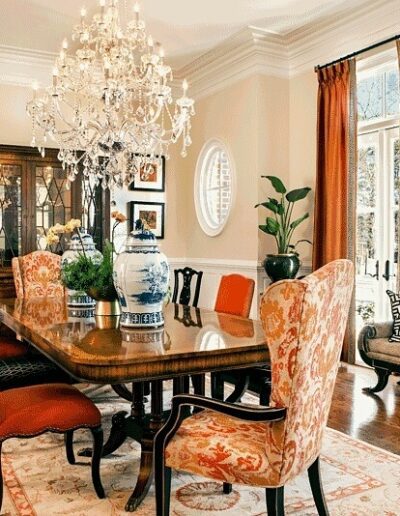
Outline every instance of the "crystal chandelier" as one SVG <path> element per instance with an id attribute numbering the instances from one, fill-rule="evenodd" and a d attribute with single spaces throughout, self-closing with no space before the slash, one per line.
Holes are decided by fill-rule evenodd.
<path id="1" fill-rule="evenodd" d="M 68 51 L 68 40 L 64 40 L 53 70 L 52 85 L 41 93 L 34 84 L 33 99 L 27 104 L 27 110 L 32 120 L 33 130 L 32 146 L 37 146 L 43 156 L 48 139 L 54 141 L 60 150 L 58 156 L 70 182 L 74 180 L 80 168 L 93 186 L 100 183 L 105 188 L 130 184 L 138 171 L 143 178 L 150 173 L 153 165 L 161 162 L 162 154 L 168 159 L 168 146 L 182 139 L 181 156 L 186 157 L 186 147 L 190 145 L 191 117 L 194 113 L 194 101 L 187 96 L 188 83 L 185 79 L 182 85 L 183 95 L 173 103 L 171 86 L 172 70 L 164 61 L 164 51 L 160 43 L 154 43 L 152 37 L 146 33 L 145 24 L 141 18 L 139 3 L 134 5 L 132 19 L 122 26 L 118 0 L 100 0 L 100 12 L 94 16 L 91 22 L 87 20 L 86 8 L 82 8 L 80 23 L 73 28 L 72 40 L 79 48 L 73 52 Z"/>

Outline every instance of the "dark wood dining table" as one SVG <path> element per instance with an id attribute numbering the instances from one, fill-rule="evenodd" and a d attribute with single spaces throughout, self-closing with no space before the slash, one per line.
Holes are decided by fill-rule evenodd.
<path id="1" fill-rule="evenodd" d="M 201 375 L 207 372 L 248 367 L 269 363 L 268 350 L 260 322 L 244 318 L 170 303 L 164 310 L 165 324 L 160 328 L 144 329 L 115 327 L 115 319 L 95 319 L 91 309 L 66 307 L 65 298 L 32 298 L 25 300 L 0 300 L 0 320 L 77 380 L 99 384 L 117 384 L 132 383 L 132 402 L 130 415 L 126 411 L 114 413 L 109 437 L 104 446 L 103 456 L 112 453 L 129 437 L 141 443 L 141 457 L 140 470 L 134 490 L 126 505 L 126 511 L 134 511 L 146 495 L 152 482 L 153 444 L 154 435 L 162 425 L 166 415 L 163 409 L 163 379 L 174 379 L 174 393 L 187 391 L 189 375 Z M 146 382 L 150 383 L 151 400 L 150 411 L 146 414 L 144 402 L 144 387 Z"/>

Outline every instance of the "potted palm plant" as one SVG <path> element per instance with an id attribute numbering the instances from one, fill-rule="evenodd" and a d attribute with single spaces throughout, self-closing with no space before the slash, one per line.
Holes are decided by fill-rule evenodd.
<path id="1" fill-rule="evenodd" d="M 278 198 L 269 197 L 265 202 L 260 203 L 255 206 L 257 208 L 261 206 L 272 212 L 272 216 L 267 216 L 265 220 L 265 224 L 259 225 L 259 229 L 265 233 L 274 236 L 277 246 L 277 254 L 267 254 L 263 264 L 266 272 L 273 282 L 283 279 L 290 279 L 295 277 L 300 267 L 300 262 L 296 246 L 301 242 L 311 242 L 305 239 L 299 240 L 294 244 L 291 243 L 295 229 L 310 215 L 307 213 L 292 221 L 293 209 L 295 203 L 305 198 L 312 189 L 308 187 L 305 187 L 292 190 L 288 192 L 284 184 L 278 177 L 272 176 L 260 176 L 269 180 L 273 188 L 281 196 Z"/>

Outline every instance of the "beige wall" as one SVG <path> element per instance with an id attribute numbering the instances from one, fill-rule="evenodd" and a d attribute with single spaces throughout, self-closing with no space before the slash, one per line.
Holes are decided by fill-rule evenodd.
<path id="1" fill-rule="evenodd" d="M 144 192 L 116 192 L 115 197 L 119 209 L 125 210 L 127 201 L 136 200 L 166 202 L 166 237 L 162 244 L 163 251 L 171 257 L 206 258 L 225 260 L 262 260 L 267 252 L 274 252 L 275 246 L 274 239 L 258 231 L 258 224 L 263 222 L 267 211 L 253 208 L 254 204 L 264 200 L 273 193 L 268 181 L 259 178 L 263 174 L 278 175 L 292 188 L 308 185 L 314 187 L 315 169 L 316 85 L 315 73 L 311 71 L 290 80 L 259 75 L 241 81 L 196 102 L 196 115 L 193 119 L 192 137 L 193 141 L 186 158 L 180 157 L 180 146 L 171 146 L 170 159 L 166 163 L 166 194 L 151 194 Z M 214 137 L 222 139 L 229 148 L 235 163 L 237 187 L 236 201 L 227 224 L 222 233 L 215 237 L 206 236 L 198 224 L 193 201 L 194 178 L 197 159 L 202 147 L 207 140 Z M 31 88 L 4 85 L 0 87 L 0 142 L 4 144 L 29 145 L 32 137 L 30 120 L 24 108 L 31 97 Z M 312 220 L 300 227 L 296 236 L 300 238 L 312 238 Z M 299 249 L 305 262 L 310 260 L 311 248 L 304 244 Z M 300 209 L 313 209 L 310 201 Z"/>
<path id="2" fill-rule="evenodd" d="M 299 226 L 295 234 L 295 241 L 304 238 L 312 240 L 313 212 L 316 171 L 316 134 L 317 112 L 317 77 L 313 70 L 290 79 L 290 133 L 289 148 L 290 165 L 289 184 L 291 189 L 306 186 L 310 186 L 312 190 L 305 202 L 300 202 L 296 208 L 296 212 L 299 216 L 308 211 L 311 217 Z M 307 264 L 311 263 L 312 248 L 309 244 L 301 243 L 298 248 L 302 261 Z"/>
<path id="3" fill-rule="evenodd" d="M 0 84 L 0 144 L 29 145 L 32 139 L 32 128 L 30 120 L 26 112 L 26 104 L 31 99 L 32 93 L 32 89 L 30 88 Z"/>

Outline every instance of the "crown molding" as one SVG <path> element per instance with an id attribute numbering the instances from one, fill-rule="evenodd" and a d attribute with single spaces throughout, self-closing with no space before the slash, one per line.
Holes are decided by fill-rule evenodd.
<path id="1" fill-rule="evenodd" d="M 370 0 L 362 6 L 338 18 L 328 18 L 319 22 L 313 23 L 286 34 L 286 41 L 289 57 L 289 75 L 292 77 L 309 70 L 318 64 L 323 64 L 395 35 L 400 32 L 400 4 L 398 0 Z"/>
<path id="2" fill-rule="evenodd" d="M 394 35 L 400 32 L 400 7 L 399 0 L 369 0 L 360 7 L 339 16 L 332 16 L 283 34 L 279 34 L 252 26 L 246 27 L 225 40 L 220 44 L 175 72 L 174 90 L 179 92 L 181 79 L 186 77 L 190 84 L 190 95 L 197 100 L 223 89 L 230 85 L 257 74 L 285 78 L 290 78 L 313 69 L 314 65 L 327 62 Z M 56 54 L 45 52 L 0 45 L 0 83 L 29 87 L 34 79 L 42 86 L 49 84 L 52 67 Z"/>
<path id="3" fill-rule="evenodd" d="M 42 86 L 46 85 L 50 82 L 52 68 L 56 55 L 50 52 L 38 51 L 9 46 L 0 45 L 0 83 L 3 84 L 30 87 L 33 81 L 37 81 Z"/>
<path id="4" fill-rule="evenodd" d="M 241 30 L 210 51 L 204 54 L 179 70 L 175 75 L 179 79 L 186 77 L 190 83 L 190 93 L 196 100 L 222 89 L 228 85 L 256 74 L 270 75 L 285 78 L 289 78 L 289 64 L 287 47 L 283 36 L 254 27 L 250 26 Z"/>

